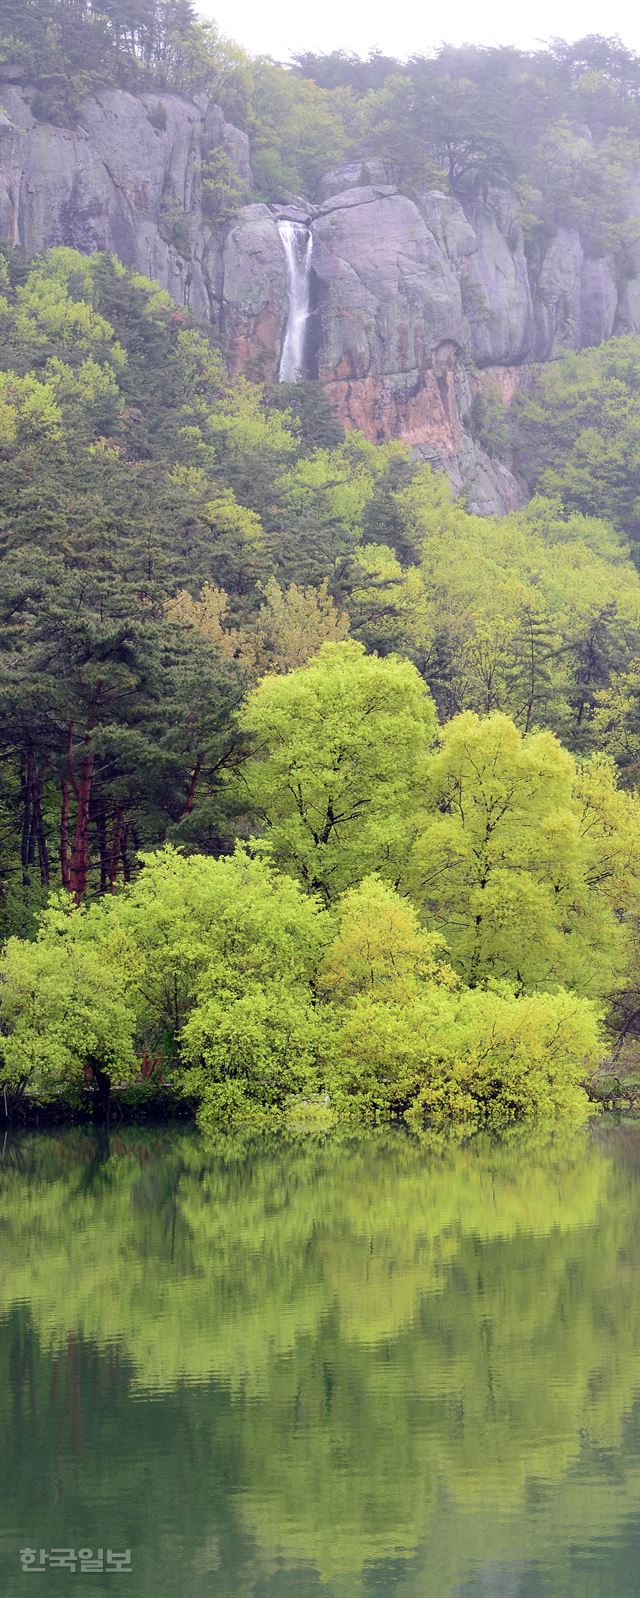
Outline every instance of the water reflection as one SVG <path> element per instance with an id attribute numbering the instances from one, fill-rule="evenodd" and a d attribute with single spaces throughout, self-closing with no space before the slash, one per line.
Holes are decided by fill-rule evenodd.
<path id="1" fill-rule="evenodd" d="M 192 1133 L 126 1131 L 101 1142 L 80 1132 L 23 1138 L 8 1145 L 0 1171 L 0 1402 L 4 1515 L 0 1539 L 1 1590 L 10 1598 L 24 1590 L 18 1548 L 104 1541 L 134 1549 L 134 1598 L 224 1595 L 380 1595 L 587 1595 L 636 1593 L 640 1541 L 640 1243 L 636 1218 L 640 1196 L 640 1129 L 605 1130 L 560 1141 L 537 1137 L 429 1153 L 401 1134 L 285 1147 L 263 1144 L 214 1152 Z M 47 1596 L 68 1590 L 69 1575 L 48 1576 Z M 103 1578 L 81 1577 L 83 1592 L 104 1591 Z"/>

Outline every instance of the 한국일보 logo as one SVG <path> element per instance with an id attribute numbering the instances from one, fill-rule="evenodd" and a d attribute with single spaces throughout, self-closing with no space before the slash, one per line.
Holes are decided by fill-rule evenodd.
<path id="1" fill-rule="evenodd" d="M 72 1548 L 53 1548 L 49 1550 L 44 1548 L 26 1547 L 20 1550 L 20 1562 L 23 1573 L 42 1573 L 46 1571 L 63 1570 L 78 1574 L 99 1573 L 127 1574 L 132 1572 L 131 1549 L 118 1552 L 110 1548 L 99 1547 L 95 1551 L 87 1546 L 76 1550 Z"/>

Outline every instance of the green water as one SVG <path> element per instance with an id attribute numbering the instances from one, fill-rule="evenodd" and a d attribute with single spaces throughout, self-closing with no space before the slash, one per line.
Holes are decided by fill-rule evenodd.
<path id="1" fill-rule="evenodd" d="M 481 1143 L 446 1153 L 420 1148 L 400 1134 L 364 1141 L 209 1150 L 196 1134 L 125 1129 L 100 1142 L 81 1131 L 0 1141 L 0 1592 L 5 1597 L 124 1591 L 134 1598 L 312 1598 L 322 1594 L 444 1598 L 637 1595 L 640 1583 L 640 1129 L 600 1127 L 558 1142 L 536 1136 L 499 1146 Z M 20 1571 L 20 1548 L 131 1548 L 132 1574 Z"/>

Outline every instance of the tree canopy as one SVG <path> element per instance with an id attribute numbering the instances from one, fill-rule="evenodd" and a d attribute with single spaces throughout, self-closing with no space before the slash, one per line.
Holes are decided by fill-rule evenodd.
<path id="1" fill-rule="evenodd" d="M 317 387 L 290 394 L 229 379 L 213 340 L 160 290 L 107 257 L 58 248 L 30 265 L 11 250 L 1 256 L 0 457 L 0 914 L 5 942 L 0 989 L 0 1073 L 8 1093 L 79 1094 L 89 1078 L 102 1094 L 151 1074 L 197 1099 L 206 1125 L 248 1117 L 281 1125 L 299 1111 L 331 1119 L 402 1117 L 475 1126 L 586 1108 L 581 1084 L 607 1046 L 605 1025 L 635 1029 L 639 851 L 637 773 L 640 756 L 640 584 L 631 549 L 635 340 L 559 360 L 515 409 L 514 446 L 529 452 L 538 491 L 523 510 L 500 519 L 470 515 L 445 482 L 397 443 L 376 446 L 354 431 L 345 437 Z M 631 464 L 626 478 L 609 453 L 618 426 Z M 590 468 L 579 496 L 575 486 L 588 423 Z"/>

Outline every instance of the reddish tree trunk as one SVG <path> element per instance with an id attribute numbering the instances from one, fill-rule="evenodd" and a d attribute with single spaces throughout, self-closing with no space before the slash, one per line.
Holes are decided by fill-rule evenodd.
<path id="1" fill-rule="evenodd" d="M 202 769 L 203 757 L 200 752 L 197 756 L 194 768 L 190 778 L 187 795 L 181 816 L 184 817 L 191 813 L 194 807 L 195 800 L 198 782 Z"/>
<path id="2" fill-rule="evenodd" d="M 109 871 L 109 891 L 113 893 L 117 884 L 124 825 L 124 805 L 120 801 L 116 808 Z"/>
<path id="3" fill-rule="evenodd" d="M 69 785 L 66 777 L 62 777 L 60 782 L 61 794 L 60 827 L 60 862 L 62 885 L 68 892 L 71 886 L 69 856 Z"/>
<path id="4" fill-rule="evenodd" d="M 22 767 L 21 778 L 22 816 L 21 841 L 21 858 L 23 886 L 28 887 L 30 882 L 29 867 L 29 850 L 32 816 L 33 762 L 32 756 L 29 752 L 25 757 Z"/>
<path id="5" fill-rule="evenodd" d="M 75 826 L 71 853 L 70 880 L 71 891 L 78 903 L 86 894 L 89 857 L 89 815 L 94 762 L 95 756 L 87 752 L 83 757 L 79 782 L 77 790 L 77 805 Z"/>
<path id="6" fill-rule="evenodd" d="M 43 887 L 48 888 L 50 879 L 49 862 L 47 844 L 41 805 L 42 793 L 42 781 L 37 777 L 34 769 L 32 785 L 32 810 L 29 849 L 29 863 L 34 864 L 37 852 L 41 883 Z"/>
<path id="7" fill-rule="evenodd" d="M 131 861 L 128 848 L 129 838 L 129 825 L 125 824 L 122 831 L 120 852 L 123 869 L 123 878 L 125 883 L 131 882 Z"/>
<path id="8" fill-rule="evenodd" d="M 71 891 L 71 874 L 69 854 L 69 812 L 70 790 L 77 796 L 78 792 L 78 787 L 73 770 L 72 761 L 73 725 L 70 720 L 67 726 L 66 751 L 66 771 L 60 782 L 61 794 L 60 837 L 60 855 L 61 877 L 63 886 L 67 891 Z"/>
<path id="9" fill-rule="evenodd" d="M 96 827 L 100 866 L 100 892 L 105 893 L 109 887 L 110 853 L 107 842 L 107 819 L 104 799 L 102 795 L 97 806 L 96 819 Z"/>

